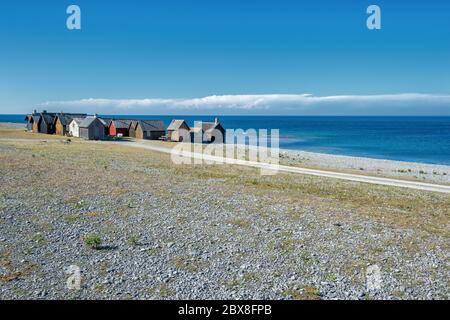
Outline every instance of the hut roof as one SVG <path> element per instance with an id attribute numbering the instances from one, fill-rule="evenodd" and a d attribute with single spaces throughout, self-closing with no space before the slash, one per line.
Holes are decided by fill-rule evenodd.
<path id="1" fill-rule="evenodd" d="M 76 114 L 60 113 L 59 115 L 58 113 L 54 119 L 55 122 L 59 119 L 62 125 L 69 125 L 73 118 L 85 118 L 86 116 L 86 114 Z"/>
<path id="2" fill-rule="evenodd" d="M 56 114 L 54 113 L 41 113 L 41 119 L 47 124 L 52 124 L 54 120 Z"/>
<path id="3" fill-rule="evenodd" d="M 99 118 L 92 116 L 88 116 L 81 121 L 79 125 L 80 128 L 88 128 L 96 119 L 100 120 Z M 103 123 L 101 120 L 100 122 L 103 124 Z"/>
<path id="4" fill-rule="evenodd" d="M 180 128 L 183 124 L 184 122 L 189 129 L 189 127 L 185 121 L 183 120 L 172 120 L 172 121 L 168 127 L 167 130 L 176 130 L 180 129 Z"/>
<path id="5" fill-rule="evenodd" d="M 80 125 L 81 123 L 85 118 L 81 118 L 75 117 L 74 119 L 73 117 L 71 122 L 73 121 L 77 123 L 77 125 Z"/>
<path id="6" fill-rule="evenodd" d="M 109 127 L 109 126 L 112 121 L 112 119 L 108 118 L 98 118 L 105 123 L 105 125 Z"/>
<path id="7" fill-rule="evenodd" d="M 32 118 L 34 122 L 39 122 L 41 116 L 39 115 L 32 115 Z"/>
<path id="8" fill-rule="evenodd" d="M 164 122 L 159 120 L 148 120 L 144 121 L 139 121 L 138 120 L 137 125 L 140 125 L 143 131 L 165 131 L 164 124 Z"/>
<path id="9" fill-rule="evenodd" d="M 131 123 L 132 120 L 125 120 L 119 119 L 121 120 L 112 120 L 112 121 L 117 129 L 129 129 L 129 127 Z"/>
<path id="10" fill-rule="evenodd" d="M 201 126 L 202 127 L 198 126 L 200 123 L 196 123 L 195 130 L 196 128 L 198 132 L 201 129 L 205 132 L 211 131 L 217 128 L 220 124 L 219 122 L 201 122 Z"/>
<path id="11" fill-rule="evenodd" d="M 109 125 L 111 121 L 111 119 L 108 119 L 98 118 L 102 123 L 105 127 L 109 127 Z"/>

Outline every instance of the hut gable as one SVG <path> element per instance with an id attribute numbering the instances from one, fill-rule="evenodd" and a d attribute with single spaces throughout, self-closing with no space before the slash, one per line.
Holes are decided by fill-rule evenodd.
<path id="1" fill-rule="evenodd" d="M 186 122 L 185 120 L 172 120 L 172 121 L 169 125 L 167 129 L 168 131 L 172 131 L 182 129 L 180 128 L 189 129 L 189 127 Z"/>
<path id="2" fill-rule="evenodd" d="M 27 131 L 33 131 L 33 127 L 35 120 L 36 115 L 37 117 L 37 121 L 39 121 L 39 116 L 36 112 L 36 109 L 33 114 L 29 114 L 25 117 L 24 121 L 26 121 L 26 125 Z M 36 123 L 36 132 L 38 132 L 37 128 L 38 128 Z"/>
<path id="3" fill-rule="evenodd" d="M 99 118 L 100 122 L 101 120 L 105 127 L 105 135 L 109 135 L 109 127 L 112 120 L 113 119 L 103 118 Z"/>
<path id="4" fill-rule="evenodd" d="M 103 121 L 106 126 L 109 126 L 112 120 L 113 119 L 105 118 L 98 118 L 102 121 Z"/>
<path id="5" fill-rule="evenodd" d="M 136 129 L 138 122 L 137 120 L 132 120 L 129 127 L 129 136 L 132 137 L 136 137 Z"/>
<path id="6" fill-rule="evenodd" d="M 180 142 L 185 141 L 186 137 L 184 136 L 184 132 L 185 132 L 189 133 L 190 129 L 185 120 L 173 120 L 170 124 L 167 129 L 168 139 L 169 141 Z"/>
<path id="7" fill-rule="evenodd" d="M 34 114 L 36 115 L 32 115 L 31 123 L 32 125 L 32 132 L 34 133 L 38 133 L 39 131 L 39 127 L 40 117 L 42 117 L 38 114 Z"/>

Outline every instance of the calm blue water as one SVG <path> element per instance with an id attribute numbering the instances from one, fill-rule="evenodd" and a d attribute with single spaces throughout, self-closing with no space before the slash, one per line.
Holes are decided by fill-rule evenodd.
<path id="1" fill-rule="evenodd" d="M 220 122 L 225 128 L 236 129 L 273 129 L 280 129 L 280 148 L 326 153 L 408 161 L 450 165 L 450 117 L 313 117 L 291 116 L 220 116 Z M 166 127 L 172 119 L 184 119 L 191 125 L 196 121 L 213 121 L 215 117 L 207 116 L 113 116 L 118 118 L 159 119 L 164 120 Z M 0 115 L 0 122 L 23 122 L 24 115 Z"/>

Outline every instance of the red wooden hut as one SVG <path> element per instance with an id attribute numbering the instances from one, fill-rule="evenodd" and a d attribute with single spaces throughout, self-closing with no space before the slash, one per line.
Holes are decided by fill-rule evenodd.
<path id="1" fill-rule="evenodd" d="M 109 125 L 109 135 L 112 136 L 118 136 L 116 135 L 121 134 L 124 136 L 129 136 L 129 127 L 131 123 L 131 120 L 111 120 L 110 124 Z"/>

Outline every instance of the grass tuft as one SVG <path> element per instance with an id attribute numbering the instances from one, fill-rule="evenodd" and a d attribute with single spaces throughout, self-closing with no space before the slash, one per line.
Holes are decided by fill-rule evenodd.
<path id="1" fill-rule="evenodd" d="M 102 243 L 102 240 L 100 236 L 95 234 L 91 234 L 93 235 L 88 235 L 83 238 L 83 240 L 86 246 L 90 247 L 92 249 L 98 250 L 100 247 Z"/>

